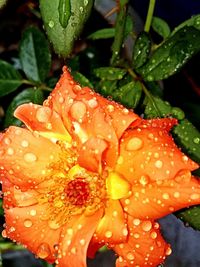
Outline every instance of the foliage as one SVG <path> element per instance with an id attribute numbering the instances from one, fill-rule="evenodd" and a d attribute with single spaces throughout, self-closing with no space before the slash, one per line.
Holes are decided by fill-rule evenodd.
<path id="1" fill-rule="evenodd" d="M 28 11 L 35 25 L 27 18 L 26 28 L 21 27 L 22 37 L 18 39 L 14 57 L 4 48 L 6 56 L 2 53 L 0 61 L 0 116 L 1 130 L 13 124 L 19 125 L 19 121 L 12 116 L 16 107 L 23 103 L 30 102 L 41 104 L 54 86 L 58 71 L 63 64 L 64 60 L 67 60 L 67 65 L 71 66 L 73 76 L 84 86 L 89 86 L 105 96 L 113 98 L 129 108 L 134 108 L 140 114 L 146 118 L 165 117 L 174 117 L 178 119 L 179 123 L 173 130 L 174 137 L 185 152 L 198 162 L 200 162 L 200 134 L 197 128 L 186 118 L 191 117 L 190 110 L 185 112 L 179 107 L 173 107 L 173 103 L 167 102 L 163 96 L 163 83 L 165 96 L 168 92 L 167 81 L 185 71 L 185 66 L 200 50 L 200 15 L 195 16 L 182 23 L 174 29 L 170 29 L 168 23 L 161 18 L 148 16 L 147 21 L 153 24 L 147 25 L 142 31 L 138 32 L 128 12 L 129 1 L 118 1 L 115 23 L 112 27 L 102 19 L 102 27 L 98 28 L 99 24 L 91 25 L 88 21 L 96 18 L 92 0 L 82 0 L 78 1 L 62 0 L 49 1 L 40 0 L 38 5 L 31 1 L 27 1 L 23 6 Z M 200 207 L 193 207 L 177 215 L 196 229 L 200 230 Z M 124 52 L 127 48 L 127 38 L 134 39 L 130 49 L 132 57 L 126 57 Z M 6 1 L 1 1 L 0 6 L 4 5 Z M 200 112 L 196 112 L 197 120 Z M 180 95 L 182 94 L 180 87 Z"/>

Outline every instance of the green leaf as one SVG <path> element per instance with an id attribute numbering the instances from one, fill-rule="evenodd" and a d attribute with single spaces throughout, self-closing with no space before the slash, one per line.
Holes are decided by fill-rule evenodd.
<path id="1" fill-rule="evenodd" d="M 127 1 L 126 0 L 122 0 L 120 3 L 120 8 L 119 12 L 117 16 L 115 27 L 115 35 L 113 43 L 111 49 L 112 50 L 111 65 L 114 66 L 116 65 L 120 58 L 120 52 L 122 48 L 123 43 L 125 38 L 125 34 L 124 36 L 127 14 L 127 9 L 126 5 Z"/>
<path id="2" fill-rule="evenodd" d="M 81 31 L 82 31 L 83 27 L 89 16 L 93 5 L 94 0 L 81 0 L 77 1 L 67 0 L 40 0 L 40 8 L 42 17 L 47 34 L 49 38 L 53 45 L 55 52 L 61 56 L 66 58 L 71 52 L 73 48 L 75 40 L 79 37 Z"/>
<path id="3" fill-rule="evenodd" d="M 141 67 L 147 60 L 150 52 L 151 46 L 151 41 L 148 33 L 144 32 L 142 32 L 138 37 L 135 42 L 135 44 L 133 50 L 133 65 L 135 69 L 137 69 Z"/>
<path id="4" fill-rule="evenodd" d="M 79 82 L 82 87 L 86 86 L 92 88 L 93 88 L 93 86 L 91 82 L 82 74 L 81 73 L 76 71 L 77 72 L 72 72 L 72 75 L 77 82 Z"/>
<path id="5" fill-rule="evenodd" d="M 156 49 L 151 57 L 146 64 L 141 67 L 138 71 L 143 77 L 147 81 L 152 81 L 165 79 L 174 74 L 183 67 L 184 64 L 195 54 L 200 51 L 200 31 L 192 27 L 187 27 L 187 26 L 178 31 L 174 35 L 169 38 L 160 46 Z"/>
<path id="6" fill-rule="evenodd" d="M 163 100 L 160 98 L 155 96 L 151 96 L 152 102 L 151 100 L 146 98 L 147 102 L 144 113 L 147 118 L 157 118 L 160 114 L 160 116 L 165 117 L 170 116 L 171 114 L 172 107 L 171 106 L 168 102 Z M 159 114 L 158 112 L 159 110 Z"/>
<path id="7" fill-rule="evenodd" d="M 110 96 L 112 99 L 113 94 L 114 95 L 113 91 L 114 93 L 117 89 L 117 80 L 102 80 L 98 83 L 97 88 L 97 89 L 102 95 L 106 96 Z"/>
<path id="8" fill-rule="evenodd" d="M 20 105 L 25 103 L 32 102 L 36 104 L 41 104 L 43 101 L 44 100 L 43 93 L 41 90 L 32 88 L 27 88 L 21 92 L 14 98 L 13 99 L 8 108 L 6 112 L 5 120 L 4 123 L 4 127 L 6 128 L 11 125 L 14 125 L 21 126 L 22 124 L 19 120 L 14 117 L 13 114 L 16 108 Z"/>
<path id="9" fill-rule="evenodd" d="M 62 27 L 65 28 L 67 27 L 69 18 L 70 18 L 71 14 L 71 5 L 70 0 L 59 0 L 59 4 L 58 8 L 59 14 L 59 21 Z"/>
<path id="10" fill-rule="evenodd" d="M 0 60 L 0 97 L 4 96 L 14 91 L 22 84 L 22 80 L 20 75 L 18 71 L 14 69 L 14 67 L 10 64 L 2 60 Z"/>
<path id="11" fill-rule="evenodd" d="M 115 28 L 104 28 L 106 29 L 102 29 L 98 30 L 95 32 L 89 35 L 88 38 L 89 39 L 95 40 L 102 39 L 114 38 L 115 34 Z"/>
<path id="12" fill-rule="evenodd" d="M 7 0 L 0 0 L 0 9 L 6 4 Z"/>
<path id="13" fill-rule="evenodd" d="M 49 48 L 48 43 L 43 33 L 38 29 L 34 27 L 30 27 L 24 31 L 20 45 L 20 59 L 22 67 L 23 70 L 28 78 L 36 82 L 43 82 L 47 76 L 50 70 L 51 64 L 51 56 Z"/>
<path id="14" fill-rule="evenodd" d="M 183 120 L 181 120 L 178 125 L 174 127 L 173 132 L 175 137 L 177 141 L 184 149 L 190 156 L 192 159 L 200 163 L 200 132 L 194 127 L 192 123 L 185 119 Z"/>
<path id="15" fill-rule="evenodd" d="M 109 67 L 102 67 L 98 68 L 94 70 L 94 74 L 99 78 L 109 80 L 121 80 L 123 78 L 127 71 L 123 69 L 119 68 Z"/>
<path id="16" fill-rule="evenodd" d="M 134 27 L 133 22 L 133 20 L 131 16 L 127 15 L 126 18 L 125 24 L 124 35 L 124 39 L 132 32 Z"/>
<path id="17" fill-rule="evenodd" d="M 3 207 L 3 203 L 1 198 L 0 201 L 0 216 L 3 216 L 4 214 Z"/>
<path id="18" fill-rule="evenodd" d="M 113 95 L 114 99 L 115 99 L 124 105 L 129 108 L 136 108 L 138 105 L 141 98 L 142 92 L 142 86 L 140 82 L 138 81 L 132 81 L 130 82 L 116 90 Z"/>
<path id="19" fill-rule="evenodd" d="M 166 38 L 169 36 L 171 31 L 169 26 L 166 21 L 158 17 L 153 17 L 151 27 L 152 25 L 153 30 L 165 39 Z"/>
<path id="20" fill-rule="evenodd" d="M 193 206 L 195 207 L 191 207 L 180 212 L 177 212 L 176 215 L 178 217 L 186 223 L 190 225 L 192 227 L 197 230 L 200 230 L 200 206 Z"/>
<path id="21" fill-rule="evenodd" d="M 200 14 L 196 15 L 193 16 L 189 19 L 180 24 L 175 28 L 171 34 L 172 35 L 174 34 L 182 28 L 186 26 L 192 26 L 199 30 L 200 30 Z"/>

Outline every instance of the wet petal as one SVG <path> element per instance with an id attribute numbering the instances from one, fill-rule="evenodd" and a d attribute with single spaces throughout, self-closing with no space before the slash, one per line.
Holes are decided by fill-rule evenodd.
<path id="1" fill-rule="evenodd" d="M 47 206 L 43 205 L 32 205 L 34 206 L 20 208 L 18 207 L 7 209 L 5 209 L 6 229 L 6 236 L 10 238 L 16 242 L 23 244 L 31 251 L 39 257 L 46 260 L 50 262 L 55 262 L 56 247 L 58 243 L 60 234 L 61 228 L 53 229 L 48 225 L 48 221 L 43 220 L 43 216 L 47 210 Z"/>
<path id="2" fill-rule="evenodd" d="M 132 188 L 132 195 L 130 198 L 124 199 L 121 202 L 124 207 L 125 211 L 135 217 L 142 218 L 146 218 L 157 219 L 183 208 L 200 203 L 200 181 L 192 177 L 190 172 L 186 170 L 183 170 L 176 176 L 174 180 L 165 180 L 152 183 L 147 185 L 143 187 L 140 185 L 134 185 Z"/>
<path id="3" fill-rule="evenodd" d="M 95 138 L 90 138 L 89 140 L 85 142 L 78 152 L 79 153 L 78 162 L 80 165 L 90 171 L 97 172 L 102 168 L 101 163 L 102 165 L 102 155 L 105 150 L 107 147 L 107 143 L 103 140 L 99 138 L 97 138 L 93 137 Z"/>
<path id="4" fill-rule="evenodd" d="M 98 210 L 97 212 L 90 216 L 85 216 L 84 214 L 80 216 L 73 217 L 62 231 L 61 238 L 59 242 L 59 247 L 57 263 L 57 267 L 75 267 L 79 266 L 82 267 L 86 267 L 86 260 L 87 248 L 97 226 L 99 220 L 102 216 L 102 210 Z"/>
<path id="5" fill-rule="evenodd" d="M 45 103 L 45 105 L 56 111 L 62 118 L 66 127 L 70 134 L 74 136 L 74 138 L 78 138 L 81 143 L 85 142 L 91 137 L 95 136 L 100 137 L 109 143 L 106 159 L 109 166 L 112 166 L 115 162 L 118 152 L 118 140 L 122 135 L 124 131 L 128 128 L 130 124 L 134 125 L 138 125 L 141 119 L 137 115 L 118 104 L 113 101 L 110 101 L 102 97 L 87 87 L 81 88 L 72 78 L 66 67 L 63 67 L 63 74 L 56 86 L 51 95 Z"/>
<path id="6" fill-rule="evenodd" d="M 136 129 L 132 129 L 127 131 L 124 135 L 120 145 L 120 153 L 115 170 L 121 174 L 133 184 L 138 182 L 146 176 L 146 180 L 152 181 L 168 179 L 172 179 L 177 173 L 179 171 L 183 169 L 194 170 L 199 166 L 191 160 L 180 151 L 175 144 L 172 138 L 169 134 L 167 130 L 166 120 L 162 120 L 158 119 L 158 122 L 154 119 L 153 122 L 154 127 L 150 127 L 148 121 L 141 124 L 141 126 Z M 157 127 L 157 123 L 159 122 Z"/>
<path id="7" fill-rule="evenodd" d="M 128 239 L 126 243 L 122 243 L 113 247 L 114 250 L 119 256 L 116 263 L 116 267 L 132 267 L 130 266 L 141 267 L 145 266 L 149 267 L 156 266 L 164 261 L 165 257 L 170 254 L 171 250 L 162 237 L 159 230 L 159 224 L 152 221 L 141 221 L 138 219 L 129 216 L 128 220 L 129 234 Z"/>
<path id="8" fill-rule="evenodd" d="M 51 172 L 49 166 L 52 162 L 57 161 L 59 157 L 60 149 L 58 146 L 47 139 L 37 135 L 25 129 L 16 127 L 10 127 L 5 133 L 1 141 L 0 146 L 0 152 L 1 156 L 0 161 L 0 165 L 3 166 L 2 172 L 4 173 L 3 176 L 10 180 L 14 184 L 20 186 L 28 187 L 32 186 L 33 187 L 37 184 L 43 181 Z"/>
<path id="9" fill-rule="evenodd" d="M 124 242 L 127 238 L 128 233 L 126 224 L 126 220 L 125 215 L 123 212 L 120 202 L 117 200 L 112 200 L 108 201 L 107 206 L 105 209 L 105 213 L 103 217 L 99 223 L 95 233 L 94 236 L 93 241 L 100 244 L 119 243 Z"/>
<path id="10" fill-rule="evenodd" d="M 68 132 L 64 126 L 62 121 L 59 115 L 48 107 L 45 107 L 30 103 L 28 104 L 24 104 L 18 107 L 15 111 L 14 115 L 23 122 L 24 122 L 27 127 L 33 131 L 38 131 L 42 135 L 48 137 L 49 139 L 53 139 L 64 140 L 70 142 L 71 138 Z"/>
<path id="11" fill-rule="evenodd" d="M 34 205 L 38 203 L 37 196 L 38 198 L 38 193 L 34 190 L 32 190 L 30 189 L 22 192 L 19 188 L 11 183 L 8 179 L 4 178 L 3 181 L 2 187 L 3 197 L 3 202 L 4 208 L 19 207 L 24 207 Z"/>

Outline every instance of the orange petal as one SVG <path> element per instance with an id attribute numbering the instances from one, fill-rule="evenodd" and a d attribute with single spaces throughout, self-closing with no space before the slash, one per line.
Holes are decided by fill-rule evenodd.
<path id="1" fill-rule="evenodd" d="M 88 216 L 82 215 L 73 217 L 62 231 L 61 238 L 59 242 L 59 247 L 57 263 L 57 267 L 75 267 L 79 266 L 82 267 L 86 267 L 86 260 L 87 248 L 96 228 L 100 218 L 102 217 L 102 210 L 98 210 L 97 212 L 92 215 Z"/>
<path id="2" fill-rule="evenodd" d="M 3 199 L 3 205 L 5 209 L 18 206 L 19 207 L 24 207 L 37 204 L 38 203 L 37 196 L 38 198 L 38 193 L 34 190 L 29 189 L 25 191 L 22 192 L 19 188 L 11 183 L 8 179 L 4 178 L 3 181 L 2 185 Z"/>
<path id="3" fill-rule="evenodd" d="M 44 132 L 49 134 L 50 138 L 53 134 L 53 137 L 60 139 L 61 138 L 65 140 L 70 141 L 71 139 L 68 132 L 64 126 L 62 121 L 59 115 L 48 107 L 45 107 L 30 103 L 28 104 L 24 104 L 18 107 L 15 111 L 14 115 L 23 122 L 24 122 L 26 126 L 30 129 L 34 131 L 35 130 L 39 132 Z"/>
<path id="4" fill-rule="evenodd" d="M 5 132 L 0 144 L 0 152 L 1 156 L 0 160 L 0 164 L 2 167 L 3 177 L 7 177 L 13 184 L 26 187 L 34 186 L 38 184 L 44 180 L 44 178 L 49 176 L 51 172 L 49 165 L 53 162 L 58 161 L 59 157 L 60 150 L 59 146 L 58 146 L 47 139 L 37 135 L 25 129 L 16 127 L 11 127 Z"/>
<path id="5" fill-rule="evenodd" d="M 109 166 L 113 165 L 116 159 L 118 151 L 118 140 L 122 135 L 124 131 L 128 128 L 130 124 L 137 125 L 141 120 L 137 115 L 118 104 L 113 101 L 110 101 L 102 97 L 87 87 L 82 88 L 74 81 L 66 67 L 63 67 L 63 74 L 60 79 L 48 100 L 44 104 L 56 111 L 62 118 L 66 127 L 70 134 L 79 139 L 83 143 L 89 138 L 95 136 L 101 137 L 101 138 L 106 140 L 110 145 L 108 148 L 106 159 Z"/>
<path id="6" fill-rule="evenodd" d="M 159 224 L 152 221 L 141 221 L 138 219 L 129 216 L 128 221 L 129 233 L 129 237 L 126 243 L 119 244 L 113 247 L 114 250 L 119 256 L 116 263 L 116 267 L 144 267 L 142 266 L 149 267 L 155 267 L 159 264 L 163 262 L 167 254 L 170 254 L 171 250 L 162 237 L 159 230 Z"/>
<path id="7" fill-rule="evenodd" d="M 31 251 L 39 257 L 46 260 L 50 262 L 55 262 L 55 254 L 57 253 L 56 248 L 58 244 L 61 228 L 57 229 L 53 229 L 48 225 L 48 221 L 44 221 L 42 218 L 44 214 L 47 210 L 47 206 L 43 205 L 32 205 L 34 206 L 19 208 L 17 207 L 9 209 L 5 209 L 6 229 L 6 235 L 13 240 L 22 244 L 23 244 Z"/>
<path id="8" fill-rule="evenodd" d="M 176 176 L 174 180 L 165 180 L 152 183 L 145 185 L 147 186 L 135 185 L 132 188 L 132 196 L 129 198 L 121 201 L 125 211 L 135 217 L 142 218 L 158 219 L 168 214 L 176 211 L 185 207 L 193 205 L 200 204 L 200 182 L 196 178 L 191 178 L 191 174 L 188 170 L 183 170 Z"/>
<path id="9" fill-rule="evenodd" d="M 83 145 L 78 152 L 79 153 L 78 162 L 80 166 L 85 168 L 90 171 L 97 172 L 101 169 L 102 155 L 102 154 L 105 150 L 107 147 L 107 143 L 103 140 L 102 139 L 93 137 L 94 138 L 91 138 L 83 144 Z"/>
<path id="10" fill-rule="evenodd" d="M 123 177 L 133 184 L 137 183 L 141 180 L 144 180 L 144 175 L 147 180 L 154 181 L 158 180 L 171 179 L 177 174 L 177 172 L 183 169 L 194 170 L 199 166 L 191 160 L 180 151 L 175 144 L 172 138 L 166 129 L 169 126 L 165 125 L 166 120 L 162 120 L 158 119 L 153 121 L 150 125 L 154 125 L 154 127 L 151 127 L 147 124 L 150 122 L 143 123 L 136 129 L 127 130 L 123 137 L 122 141 L 120 145 L 120 153 L 115 170 L 125 176 Z"/>
<path id="11" fill-rule="evenodd" d="M 100 243 L 107 244 L 112 243 L 112 244 L 124 242 L 127 238 L 128 230 L 127 232 L 126 219 L 120 203 L 118 200 L 109 200 L 105 209 L 105 213 L 103 217 L 99 223 L 94 235 L 93 241 L 100 244 Z"/>

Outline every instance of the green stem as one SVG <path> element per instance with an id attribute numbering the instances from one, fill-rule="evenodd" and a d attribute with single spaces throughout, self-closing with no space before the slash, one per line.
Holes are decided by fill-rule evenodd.
<path id="1" fill-rule="evenodd" d="M 39 88 L 39 89 L 51 92 L 52 90 L 53 89 L 49 87 L 44 84 L 40 84 L 27 80 L 23 79 L 25 80 L 22 80 L 23 84 L 29 85 L 35 87 Z"/>
<path id="2" fill-rule="evenodd" d="M 23 79 L 22 82 L 24 84 L 33 86 L 37 86 L 37 84 L 36 83 L 29 80 Z"/>
<path id="3" fill-rule="evenodd" d="M 144 29 L 145 32 L 149 32 L 151 25 L 153 15 L 155 6 L 156 0 L 150 0 L 149 5 L 148 11 L 145 24 Z"/>
<path id="4" fill-rule="evenodd" d="M 158 116 L 158 117 L 162 117 L 162 115 L 153 98 L 151 94 L 143 83 L 140 84 L 142 84 L 142 88 L 144 93 L 147 97 L 151 103 L 156 112 L 157 112 Z M 129 68 L 127 69 L 129 73 L 133 79 L 134 81 L 138 79 L 137 75 L 134 72 L 131 68 Z"/>

